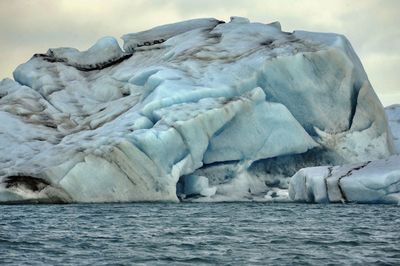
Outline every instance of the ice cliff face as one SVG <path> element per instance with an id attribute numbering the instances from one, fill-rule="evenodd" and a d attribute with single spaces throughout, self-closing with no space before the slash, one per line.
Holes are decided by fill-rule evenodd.
<path id="1" fill-rule="evenodd" d="M 383 108 L 372 88 L 358 58 L 346 38 L 340 35 L 299 31 L 290 33 L 281 31 L 279 23 L 266 24 L 250 23 L 247 19 L 235 17 L 228 23 L 213 19 L 198 19 L 157 27 L 147 31 L 124 35 L 123 51 L 114 38 L 105 37 L 84 53 L 72 48 L 51 49 L 45 54 L 37 54 L 14 71 L 14 80 L 6 79 L 0 82 L 0 201 L 7 202 L 24 200 L 51 202 L 174 201 L 180 199 L 211 200 L 262 200 L 287 199 L 288 178 L 302 167 L 328 164 L 351 163 L 383 158 L 393 153 L 394 148 Z"/>
<path id="2" fill-rule="evenodd" d="M 389 126 L 392 132 L 393 136 L 393 138 L 396 150 L 396 153 L 400 153 L 400 104 L 395 104 L 397 105 L 392 105 L 385 108 L 386 113 L 388 118 Z"/>

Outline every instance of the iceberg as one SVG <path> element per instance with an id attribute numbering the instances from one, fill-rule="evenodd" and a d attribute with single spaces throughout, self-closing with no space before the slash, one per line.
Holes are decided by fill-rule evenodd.
<path id="1" fill-rule="evenodd" d="M 142 32 L 126 34 L 122 37 L 124 44 L 122 49 L 114 37 L 103 37 L 85 52 L 70 48 L 56 48 L 35 55 L 27 62 L 18 66 L 13 73 L 14 78 L 0 81 L 0 202 L 64 202 L 201 201 L 289 201 L 288 188 L 296 201 L 329 201 L 319 177 L 304 171 L 290 179 L 301 168 L 324 165 L 357 164 L 367 161 L 384 159 L 395 153 L 398 142 L 393 141 L 385 112 L 369 81 L 360 61 L 344 35 L 301 31 L 284 32 L 278 22 L 267 24 L 250 22 L 247 18 L 233 17 L 228 23 L 212 18 L 190 20 L 156 27 Z M 311 195 L 308 188 L 306 192 L 296 190 L 308 176 L 315 183 L 316 195 L 306 199 L 299 195 Z M 368 180 L 379 179 L 376 188 L 392 193 L 391 177 L 381 178 L 372 175 Z M 355 185 L 365 187 L 359 177 L 347 184 L 347 179 L 340 179 L 350 192 Z M 384 196 L 374 194 L 368 201 L 380 201 Z M 320 168 L 318 175 L 324 176 L 328 168 Z M 332 180 L 343 171 L 337 169 Z"/>

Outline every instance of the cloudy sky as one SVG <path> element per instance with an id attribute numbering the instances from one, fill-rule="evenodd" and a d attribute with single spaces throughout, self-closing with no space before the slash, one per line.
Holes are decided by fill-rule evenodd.
<path id="1" fill-rule="evenodd" d="M 81 50 L 87 49 L 99 38 L 106 35 L 119 37 L 123 34 L 147 29 L 160 24 L 201 17 L 213 17 L 227 21 L 231 15 L 248 17 L 251 21 L 266 22 L 280 21 L 284 30 L 291 31 L 297 29 L 326 32 L 335 32 L 345 34 L 352 44 L 362 61 L 371 82 L 384 105 L 400 103 L 400 20 L 400 0 L 365 0 L 361 1 L 347 0 L 225 0 L 32 0 L 0 0 L 0 78 L 11 77 L 13 71 L 17 65 L 26 61 L 36 52 L 46 52 L 48 48 L 64 46 L 77 48 Z"/>

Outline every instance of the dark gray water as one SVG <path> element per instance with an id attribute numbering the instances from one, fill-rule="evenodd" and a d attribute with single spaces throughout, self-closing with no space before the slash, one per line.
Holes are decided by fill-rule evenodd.
<path id="1" fill-rule="evenodd" d="M 247 265 L 251 264 L 268 265 L 278 265 L 309 264 L 314 265 L 329 264 L 400 265 L 400 207 L 388 205 L 317 205 L 295 204 L 270 204 L 260 203 L 200 204 L 104 204 L 82 205 L 26 205 L 0 206 L 0 263 L 7 265 L 42 265 L 47 264 L 66 265 L 127 265 L 138 264 L 163 265 L 212 264 Z"/>

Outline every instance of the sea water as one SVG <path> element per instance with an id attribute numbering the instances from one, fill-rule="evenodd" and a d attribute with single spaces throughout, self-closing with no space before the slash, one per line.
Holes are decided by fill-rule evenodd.
<path id="1" fill-rule="evenodd" d="M 192 264 L 251 265 L 326 265 L 360 264 L 400 265 L 400 207 L 392 205 L 371 205 L 337 204 L 327 205 L 260 203 L 183 203 L 179 204 L 147 203 L 135 204 L 80 204 L 58 205 L 0 205 L 0 264 L 5 265 L 186 265 Z"/>

